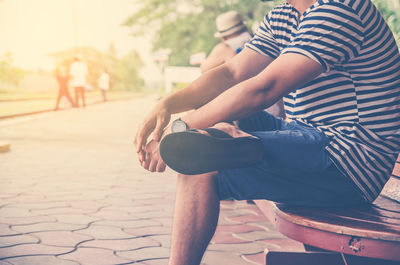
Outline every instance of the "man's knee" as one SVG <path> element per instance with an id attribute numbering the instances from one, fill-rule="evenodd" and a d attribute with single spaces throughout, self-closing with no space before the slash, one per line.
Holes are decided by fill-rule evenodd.
<path id="1" fill-rule="evenodd" d="M 206 192 L 217 192 L 217 177 L 218 171 L 213 171 L 215 172 L 204 173 L 206 174 L 194 175 L 190 175 L 178 174 L 177 181 L 178 179 L 178 186 L 180 186 L 185 190 L 189 191 Z"/>

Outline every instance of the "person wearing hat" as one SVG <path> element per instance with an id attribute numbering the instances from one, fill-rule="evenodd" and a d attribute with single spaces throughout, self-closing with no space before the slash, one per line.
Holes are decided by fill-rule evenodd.
<path id="1" fill-rule="evenodd" d="M 135 141 L 139 160 L 143 167 L 152 172 L 163 172 L 167 165 L 178 173 L 175 205 L 169 265 L 198 265 L 215 231 L 218 220 L 221 200 L 231 197 L 238 200 L 263 199 L 294 205 L 317 207 L 339 207 L 360 206 L 372 203 L 378 196 L 389 179 L 400 150 L 400 54 L 393 34 L 372 0 L 287 0 L 268 13 L 253 37 L 241 52 L 225 63 L 206 72 L 186 87 L 160 100 L 140 125 Z M 279 119 L 263 111 L 283 96 L 285 101 L 285 110 L 290 122 Z M 169 124 L 172 114 L 183 115 Z M 227 123 L 239 119 L 238 127 Z M 153 140 L 147 141 L 151 133 Z"/>
<path id="2" fill-rule="evenodd" d="M 251 39 L 251 35 L 248 29 L 239 13 L 235 11 L 229 11 L 219 15 L 216 19 L 216 23 L 217 31 L 214 35 L 216 38 L 221 38 L 221 42 L 216 45 L 212 50 L 207 58 L 201 65 L 201 69 L 202 73 L 206 71 L 224 63 L 235 55 L 241 51 L 245 44 L 247 42 Z"/>
<path id="3" fill-rule="evenodd" d="M 229 11 L 219 15 L 216 19 L 216 23 L 217 31 L 214 36 L 221 39 L 221 42 L 214 47 L 207 58 L 200 64 L 201 72 L 203 73 L 226 62 L 240 52 L 244 46 L 252 37 L 245 23 L 240 15 L 237 11 Z M 283 100 L 281 99 L 266 110 L 277 117 L 285 118 Z"/>

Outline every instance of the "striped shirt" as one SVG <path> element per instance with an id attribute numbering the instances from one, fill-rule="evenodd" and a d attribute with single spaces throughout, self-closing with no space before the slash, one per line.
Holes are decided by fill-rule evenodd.
<path id="1" fill-rule="evenodd" d="M 255 35 L 246 46 L 264 55 L 276 58 L 281 54 L 290 53 L 297 53 L 308 57 L 322 65 L 324 72 L 309 83 L 284 97 L 285 109 L 288 118 L 311 126 L 322 132 L 332 140 L 326 148 L 331 159 L 343 174 L 351 179 L 367 201 L 373 201 L 379 194 L 390 176 L 400 148 L 400 58 L 399 51 L 391 31 L 376 8 L 370 0 L 319 0 L 301 15 L 294 7 L 287 3 L 280 5 L 268 13 Z"/>

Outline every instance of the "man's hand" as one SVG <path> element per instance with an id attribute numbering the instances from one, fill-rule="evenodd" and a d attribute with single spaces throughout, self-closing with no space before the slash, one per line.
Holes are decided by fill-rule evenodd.
<path id="1" fill-rule="evenodd" d="M 141 126 L 139 128 L 136 135 L 134 142 L 140 161 L 144 160 L 141 154 L 143 149 L 144 150 L 146 146 L 147 140 L 150 134 L 153 133 L 153 140 L 158 142 L 161 138 L 163 131 L 164 127 L 170 122 L 171 115 L 167 109 L 167 108 L 161 105 L 157 105 L 153 110 L 145 119 Z"/>
<path id="2" fill-rule="evenodd" d="M 151 172 L 164 172 L 166 167 L 166 165 L 162 159 L 159 152 L 159 142 L 154 140 L 152 140 L 147 144 L 142 152 L 144 157 L 144 160 L 140 162 L 144 168 Z"/>

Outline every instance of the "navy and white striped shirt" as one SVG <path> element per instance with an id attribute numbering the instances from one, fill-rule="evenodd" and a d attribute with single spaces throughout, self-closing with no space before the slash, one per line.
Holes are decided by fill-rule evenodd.
<path id="1" fill-rule="evenodd" d="M 304 55 L 320 63 L 325 71 L 311 82 L 284 97 L 286 117 L 316 128 L 332 139 L 326 149 L 331 159 L 344 175 L 350 177 L 367 201 L 372 201 L 377 197 L 390 176 L 400 148 L 400 58 L 399 51 L 391 31 L 376 8 L 370 0 L 319 0 L 301 15 L 294 7 L 287 3 L 280 5 L 267 14 L 264 21 L 246 47 L 273 58 L 285 53 L 296 53 Z"/>

